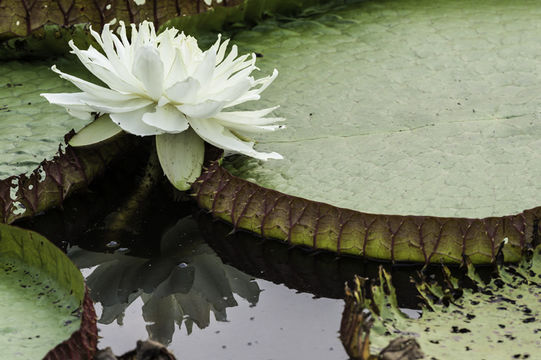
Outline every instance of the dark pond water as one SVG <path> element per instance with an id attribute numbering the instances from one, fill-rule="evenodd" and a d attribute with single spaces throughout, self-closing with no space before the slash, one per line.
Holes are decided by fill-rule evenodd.
<path id="1" fill-rule="evenodd" d="M 129 250 L 121 249 L 109 254 L 72 247 L 67 254 L 82 268 L 93 296 L 100 321 L 101 347 L 109 346 L 118 354 L 130 350 L 138 339 L 152 338 L 170 346 L 177 356 L 188 359 L 237 359 L 241 356 L 247 359 L 317 358 L 344 359 L 345 355 L 337 336 L 343 304 L 342 300 L 325 298 L 313 299 L 313 295 L 297 291 L 245 273 L 225 263 L 203 238 L 198 226 L 210 225 L 198 223 L 191 215 L 179 220 L 175 225 L 162 231 L 160 249 L 147 258 L 129 255 Z"/>
<path id="2" fill-rule="evenodd" d="M 137 340 L 150 338 L 166 344 L 179 359 L 348 359 L 338 337 L 342 310 L 344 283 L 357 274 L 374 278 L 378 265 L 347 257 L 341 258 L 329 253 L 315 253 L 299 248 L 291 248 L 276 241 L 266 240 L 241 232 L 233 233 L 231 227 L 200 211 L 189 201 L 174 201 L 168 186 L 158 186 L 142 200 L 145 205 L 136 214 L 127 212 L 125 205 L 133 192 L 136 182 L 126 185 L 125 176 L 137 179 L 139 163 L 124 162 L 123 166 L 112 171 L 102 180 L 92 185 L 89 192 L 68 200 L 62 210 L 55 210 L 20 224 L 40 232 L 64 249 L 85 275 L 96 309 L 101 338 L 99 348 L 111 347 L 118 356 L 134 348 Z M 415 268 L 391 268 L 396 284 L 409 284 L 407 277 Z M 409 295 L 411 288 L 399 286 L 403 308 L 416 307 L 415 295 Z M 117 220 L 125 215 L 122 227 Z"/>

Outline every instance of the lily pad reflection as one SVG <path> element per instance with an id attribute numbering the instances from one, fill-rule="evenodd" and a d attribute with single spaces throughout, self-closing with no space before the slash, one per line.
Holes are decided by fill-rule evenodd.
<path id="1" fill-rule="evenodd" d="M 149 259 L 127 255 L 119 252 L 111 254 L 88 251 L 75 246 L 68 251 L 69 256 L 79 268 L 93 268 L 86 279 L 93 301 L 102 305 L 103 309 L 99 322 L 103 324 L 109 324 L 115 321 L 122 326 L 125 309 L 140 296 L 144 304 L 142 310 L 149 338 L 166 344 L 170 343 L 175 330 L 175 323 L 180 329 L 183 323 L 190 334 L 194 323 L 201 329 L 209 325 L 211 311 L 219 322 L 227 319 L 226 308 L 237 306 L 234 293 L 254 305 L 258 302 L 260 290 L 253 278 L 228 265 L 224 264 L 209 246 L 202 240 L 194 220 L 190 217 L 182 219 L 164 233 L 160 243 L 160 254 Z"/>

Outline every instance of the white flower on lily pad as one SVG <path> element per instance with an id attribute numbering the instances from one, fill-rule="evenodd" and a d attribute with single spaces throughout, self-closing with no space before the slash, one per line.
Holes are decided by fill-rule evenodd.
<path id="1" fill-rule="evenodd" d="M 266 89 L 278 75 L 277 69 L 271 75 L 256 80 L 250 75 L 255 69 L 255 54 L 238 55 L 238 49 L 234 44 L 227 55 L 228 39 L 222 42 L 220 37 L 206 52 L 200 49 L 195 38 L 180 33 L 175 29 L 168 29 L 157 35 L 152 23 L 145 21 L 137 27 L 132 23 L 130 40 L 127 35 L 126 26 L 120 21 L 118 36 L 111 31 L 109 24 L 105 25 L 101 35 L 91 29 L 91 33 L 104 52 L 91 47 L 87 50 L 80 50 L 70 40 L 72 51 L 89 71 L 104 83 L 105 87 L 62 72 L 53 65 L 52 70 L 82 90 L 77 93 L 55 93 L 41 94 L 51 103 L 63 106 L 71 114 L 82 119 L 92 119 L 94 112 L 102 116 L 78 133 L 86 136 L 87 141 L 73 141 L 84 143 L 101 141 L 122 131 L 141 136 L 156 135 L 156 142 L 161 164 L 166 174 L 174 185 L 185 190 L 200 173 L 204 152 L 203 140 L 230 153 L 239 153 L 262 160 L 283 158 L 279 154 L 258 152 L 253 147 L 254 143 L 240 139 L 236 132 L 257 133 L 273 131 L 284 126 L 274 124 L 285 119 L 266 116 L 278 107 L 252 111 L 229 111 L 236 105 L 261 98 L 260 93 Z M 192 157 L 192 168 L 178 169 L 187 166 L 182 164 L 187 157 Z M 189 173 L 189 179 L 176 179 L 179 171 L 183 176 Z"/>

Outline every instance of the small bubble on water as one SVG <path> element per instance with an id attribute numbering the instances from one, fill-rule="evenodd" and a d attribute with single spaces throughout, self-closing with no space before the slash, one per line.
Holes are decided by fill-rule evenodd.
<path id="1" fill-rule="evenodd" d="M 107 246 L 105 247 L 111 248 L 115 248 L 119 246 L 119 243 L 115 241 L 111 241 L 105 245 Z"/>

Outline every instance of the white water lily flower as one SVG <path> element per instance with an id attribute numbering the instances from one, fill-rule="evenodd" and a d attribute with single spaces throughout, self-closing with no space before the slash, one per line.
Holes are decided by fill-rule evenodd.
<path id="1" fill-rule="evenodd" d="M 212 2 L 212 0 L 204 0 L 204 1 L 207 6 L 210 6 Z M 220 3 L 222 2 L 222 0 L 218 0 L 215 2 Z"/>
<path id="2" fill-rule="evenodd" d="M 176 140 L 170 134 L 178 134 L 178 141 L 184 141 L 182 135 L 190 128 L 205 141 L 228 152 L 239 153 L 262 160 L 282 158 L 280 154 L 259 152 L 253 149 L 254 143 L 242 140 L 236 135 L 236 131 L 254 133 L 272 131 L 284 127 L 274 124 L 285 119 L 267 117 L 276 107 L 254 111 L 226 111 L 236 105 L 260 98 L 260 93 L 268 87 L 279 73 L 275 69 L 272 75 L 257 80 L 250 75 L 255 68 L 255 54 L 238 56 L 238 49 L 234 44 L 226 57 L 229 40 L 221 42 L 220 35 L 215 44 L 206 51 L 200 49 L 195 38 L 180 33 L 175 29 L 168 29 L 157 35 L 153 23 L 145 21 L 138 28 L 132 23 L 131 40 L 127 37 L 126 26 L 121 21 L 117 37 L 110 29 L 110 24 L 105 25 L 101 35 L 91 29 L 91 33 L 104 52 L 102 53 L 91 46 L 88 50 L 80 50 L 70 40 L 72 51 L 90 72 L 103 82 L 107 87 L 95 84 L 62 72 L 53 65 L 52 70 L 79 88 L 83 92 L 73 93 L 41 94 L 51 103 L 63 106 L 73 115 L 83 119 L 92 119 L 92 113 L 108 114 L 114 123 L 126 132 L 142 136 L 157 135 L 157 144 L 161 136 L 166 136 L 168 145 Z M 160 158 L 165 171 L 164 161 Z"/>

